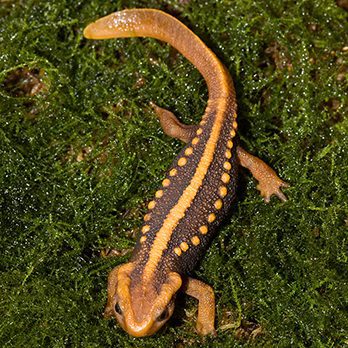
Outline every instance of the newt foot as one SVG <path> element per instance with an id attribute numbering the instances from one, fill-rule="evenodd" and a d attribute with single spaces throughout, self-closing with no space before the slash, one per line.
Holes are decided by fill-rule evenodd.
<path id="1" fill-rule="evenodd" d="M 259 190 L 261 195 L 266 203 L 269 203 L 270 201 L 271 196 L 273 195 L 277 196 L 280 200 L 284 202 L 287 201 L 287 197 L 285 195 L 281 190 L 281 188 L 286 188 L 291 186 L 287 183 L 283 181 L 278 177 L 274 177 L 273 176 L 272 181 L 268 182 L 264 181 L 260 181 L 258 185 L 257 184 L 257 189 Z"/>
<path id="2" fill-rule="evenodd" d="M 211 335 L 212 336 L 217 336 L 217 333 L 214 327 L 214 325 L 209 324 L 198 321 L 197 320 L 196 329 L 198 335 L 203 336 Z"/>

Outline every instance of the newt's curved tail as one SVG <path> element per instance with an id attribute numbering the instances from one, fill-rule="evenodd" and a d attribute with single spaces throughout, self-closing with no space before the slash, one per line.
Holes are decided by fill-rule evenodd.
<path id="1" fill-rule="evenodd" d="M 162 11 L 153 9 L 130 9 L 113 13 L 90 24 L 84 30 L 84 37 L 91 39 L 105 39 L 127 37 L 152 37 L 168 43 L 175 48 L 197 67 L 207 82 L 210 99 L 221 98 L 229 98 L 231 102 L 235 101 L 234 94 L 234 90 L 232 80 L 227 70 L 212 51 L 190 30 L 178 20 Z"/>

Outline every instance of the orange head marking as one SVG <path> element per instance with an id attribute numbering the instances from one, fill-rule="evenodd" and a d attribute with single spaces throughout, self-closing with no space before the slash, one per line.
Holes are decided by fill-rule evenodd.
<path id="1" fill-rule="evenodd" d="M 146 281 L 142 278 L 137 276 L 136 280 L 132 280 L 131 273 L 134 268 L 134 263 L 128 263 L 117 267 L 109 273 L 108 286 L 108 302 L 104 313 L 106 317 L 115 317 L 123 329 L 132 336 L 139 337 L 152 335 L 156 332 L 166 323 L 173 313 L 175 296 L 182 284 L 182 280 L 179 274 L 172 272 L 167 275 L 167 279 L 162 285 L 159 290 L 154 287 L 152 282 Z"/>

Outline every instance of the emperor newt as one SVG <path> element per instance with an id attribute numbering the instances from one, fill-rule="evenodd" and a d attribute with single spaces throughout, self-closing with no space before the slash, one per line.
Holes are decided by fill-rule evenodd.
<path id="1" fill-rule="evenodd" d="M 198 300 L 198 311 L 196 329 L 199 335 L 215 334 L 215 302 L 213 289 L 201 281 L 188 276 L 202 257 L 220 224 L 228 214 L 236 196 L 236 189 L 239 165 L 249 169 L 258 182 L 258 188 L 265 201 L 269 202 L 271 195 L 276 195 L 284 202 L 286 198 L 279 188 L 287 186 L 269 166 L 243 149 L 238 145 L 237 128 L 237 103 L 232 79 L 228 71 L 211 50 L 190 30 L 175 18 L 161 11 L 153 9 L 131 9 L 113 13 L 90 24 L 84 30 L 84 36 L 89 39 L 105 39 L 127 37 L 151 37 L 169 43 L 188 59 L 202 74 L 207 84 L 209 97 L 203 117 L 199 125 L 183 125 L 173 113 L 151 103 L 165 133 L 187 143 L 175 159 L 155 195 L 154 199 L 149 202 L 143 225 L 130 261 L 115 268 L 110 272 L 108 279 L 108 298 L 104 316 L 115 317 L 123 329 L 133 336 L 138 337 L 152 335 L 160 329 L 173 313 L 176 295 L 180 290 Z"/>

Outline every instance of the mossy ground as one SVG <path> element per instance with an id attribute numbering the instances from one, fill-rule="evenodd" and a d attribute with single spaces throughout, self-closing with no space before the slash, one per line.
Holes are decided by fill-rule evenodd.
<path id="1" fill-rule="evenodd" d="M 261 346 L 286 347 L 335 347 L 348 345 L 348 279 L 347 262 L 348 189 L 347 46 L 348 36 L 347 13 L 330 0 L 308 1 L 120 1 L 33 1 L 13 1 L 0 2 L 0 265 L 0 344 L 4 347 L 174 347 L 196 346 L 218 347 Z M 106 298 L 106 278 L 112 267 L 127 260 L 139 229 L 145 207 L 182 144 L 164 135 L 147 103 L 152 101 L 175 112 L 186 123 L 198 122 L 206 104 L 207 94 L 205 83 L 192 65 L 168 45 L 149 39 L 131 39 L 96 42 L 83 39 L 82 30 L 86 24 L 101 16 L 128 7 L 157 7 L 176 15 L 207 43 L 231 71 L 237 90 L 241 141 L 248 150 L 270 163 L 291 186 L 286 192 L 290 200 L 284 204 L 273 198 L 269 206 L 263 203 L 249 174 L 242 172 L 238 205 L 213 243 L 195 275 L 213 286 L 216 292 L 218 337 L 202 340 L 194 333 L 195 301 L 181 297 L 176 316 L 160 334 L 150 338 L 132 339 L 111 321 L 102 320 L 102 313 Z M 113 247 L 120 253 L 115 259 L 102 259 L 99 252 L 107 247 Z"/>

